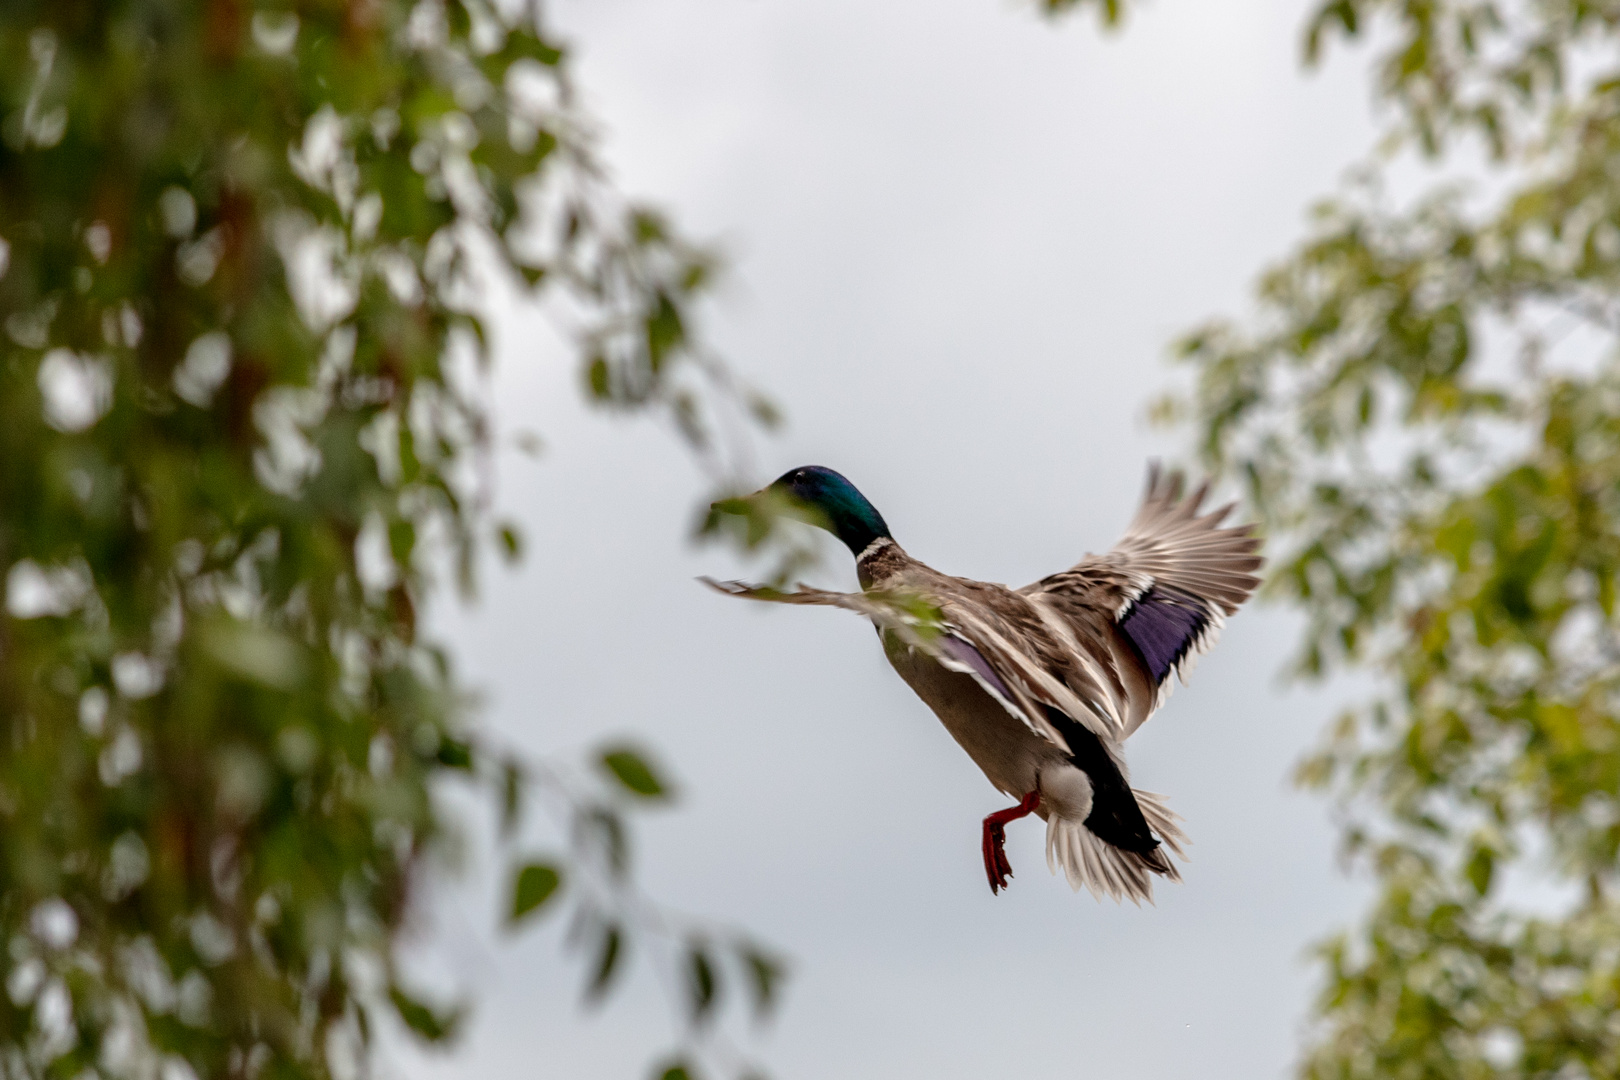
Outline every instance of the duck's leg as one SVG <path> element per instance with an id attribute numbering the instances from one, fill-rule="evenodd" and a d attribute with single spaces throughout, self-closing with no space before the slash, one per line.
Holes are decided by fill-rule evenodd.
<path id="1" fill-rule="evenodd" d="M 1012 871 L 1004 850 L 1005 834 L 1004 827 L 1009 822 L 1024 817 L 1036 810 L 1040 802 L 1039 790 L 1028 792 L 1017 806 L 992 813 L 984 819 L 982 846 L 986 872 L 993 894 L 1006 887 Z"/>

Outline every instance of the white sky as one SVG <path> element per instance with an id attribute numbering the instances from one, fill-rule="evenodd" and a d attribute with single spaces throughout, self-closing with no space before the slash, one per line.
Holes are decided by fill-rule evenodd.
<path id="1" fill-rule="evenodd" d="M 944 571 L 1019 585 L 1111 545 L 1136 505 L 1146 459 L 1182 449 L 1141 420 L 1147 401 L 1175 377 L 1164 358 L 1173 336 L 1213 314 L 1242 312 L 1255 274 L 1302 233 L 1306 209 L 1372 140 L 1360 57 L 1308 78 L 1299 72 L 1300 0 L 1156 0 L 1118 35 L 1099 36 L 1090 17 L 1051 26 L 1000 0 L 565 0 L 552 15 L 577 46 L 578 74 L 620 182 L 728 250 L 731 269 L 707 331 L 728 358 L 787 409 L 787 432 L 760 445 L 761 479 L 806 462 L 839 468 L 869 494 L 909 552 Z M 681 804 L 639 825 L 639 876 L 659 899 L 748 927 L 794 959 L 780 1018 L 747 1044 L 779 1079 L 1280 1078 L 1296 1058 L 1313 981 L 1306 947 L 1354 915 L 1361 892 L 1336 870 L 1326 807 L 1289 789 L 1288 771 L 1334 711 L 1323 697 L 1278 689 L 1291 623 L 1279 613 L 1243 611 L 1191 681 L 1128 747 L 1136 786 L 1167 793 L 1195 842 L 1184 885 L 1160 886 L 1157 908 L 1099 905 L 1046 873 L 1038 822 L 1011 826 L 1012 890 L 992 898 L 979 861 L 979 819 L 1006 804 L 884 662 L 870 627 L 843 613 L 746 605 L 703 590 L 692 577 L 738 571 L 722 552 L 685 541 L 702 480 L 667 431 L 586 411 L 576 377 L 533 314 L 511 306 L 496 325 L 501 423 L 540 431 L 548 447 L 542 459 L 502 458 L 502 504 L 527 527 L 531 555 L 517 573 L 492 568 L 480 607 L 438 618 L 494 729 L 536 754 L 568 758 L 607 734 L 634 733 L 655 747 L 683 787 Z M 470 991 L 478 1005 L 462 1045 L 448 1057 L 397 1056 L 415 1077 L 638 1078 L 671 1039 L 669 1012 L 643 965 L 602 1012 L 577 1008 L 580 962 L 561 953 L 559 926 L 495 936 L 487 866 L 474 860 L 475 885 L 444 895 L 421 953 L 441 992 Z M 832 549 L 822 579 L 853 586 L 848 557 Z"/>

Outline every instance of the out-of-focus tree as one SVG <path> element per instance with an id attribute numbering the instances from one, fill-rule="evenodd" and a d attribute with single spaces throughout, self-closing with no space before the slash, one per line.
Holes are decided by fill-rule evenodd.
<path id="1" fill-rule="evenodd" d="M 670 937 L 693 1026 L 708 1022 L 726 966 L 768 1006 L 779 968 L 765 953 L 722 932 L 697 933 L 650 910 L 626 878 L 625 806 L 661 798 L 667 785 L 634 750 L 607 748 L 593 780 L 568 779 L 508 759 L 470 733 L 446 653 L 418 635 L 416 612 L 437 566 L 470 587 L 477 547 L 490 540 L 516 555 L 520 538 L 484 513 L 491 426 L 485 396 L 484 275 L 504 275 L 567 309 L 590 396 L 610 406 L 665 412 L 700 451 L 707 447 L 706 402 L 748 403 L 687 338 L 691 306 L 710 264 L 652 214 L 623 202 L 598 170 L 569 86 L 567 57 L 529 4 L 450 0 L 7 0 L 0 10 L 0 616 L 0 1062 L 4 1076 L 316 1077 L 357 1075 L 385 1015 L 433 1041 L 452 1031 L 455 1012 L 404 985 L 394 953 L 426 856 L 446 825 L 436 792 L 447 777 L 488 784 L 504 806 L 513 852 L 534 841 L 518 828 L 537 784 L 564 820 L 555 860 L 514 863 L 508 917 L 519 922 L 563 897 L 573 901 L 596 993 L 611 984 L 631 935 L 648 930 Z"/>
<path id="2" fill-rule="evenodd" d="M 1326 983 L 1303 1075 L 1318 1079 L 1620 1077 L 1620 616 L 1615 607 L 1620 554 L 1620 5 L 1582 0 L 1334 0 L 1315 11 L 1305 43 L 1312 62 L 1335 38 L 1368 39 L 1377 57 L 1376 96 L 1388 116 L 1387 137 L 1344 196 L 1322 206 L 1304 245 L 1262 279 L 1260 311 L 1248 327 L 1215 323 L 1184 340 L 1196 388 L 1167 411 L 1192 423 L 1207 461 L 1240 481 L 1271 535 L 1272 592 L 1308 620 L 1297 670 L 1313 678 L 1348 669 L 1376 673 L 1386 691 L 1340 718 L 1299 772 L 1303 783 L 1334 791 L 1344 812 L 1346 853 L 1370 871 L 1378 891 L 1363 924 L 1321 948 Z"/>

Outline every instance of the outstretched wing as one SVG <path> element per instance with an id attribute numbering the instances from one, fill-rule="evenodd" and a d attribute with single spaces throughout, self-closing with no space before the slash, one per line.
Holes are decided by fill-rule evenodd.
<path id="1" fill-rule="evenodd" d="M 1233 505 L 1199 513 L 1208 489 L 1207 482 L 1186 496 L 1180 472 L 1163 473 L 1153 464 L 1142 505 L 1119 543 L 1105 555 L 1087 557 L 1068 570 L 1055 574 L 1019 591 L 1044 611 L 1071 625 L 1108 622 L 1117 630 L 1112 644 L 1118 660 L 1137 669 L 1122 703 L 1125 716 L 1121 737 L 1131 735 L 1169 694 L 1172 675 L 1184 676 L 1192 660 L 1212 645 L 1226 617 L 1234 613 L 1261 582 L 1256 573 L 1263 564 L 1253 526 L 1222 526 Z"/>
<path id="2" fill-rule="evenodd" d="M 894 632 L 904 643 L 923 652 L 949 670 L 966 674 L 1026 727 L 1067 754 L 1073 752 L 1065 738 L 1049 719 L 1042 704 L 1052 705 L 1093 728 L 1110 749 L 1117 734 L 1109 727 L 1101 727 L 1092 710 L 1038 660 L 1027 656 L 1008 641 L 1008 629 L 960 605 L 908 589 L 876 589 L 855 593 L 834 592 L 801 585 L 791 592 L 733 581 L 723 583 L 702 577 L 698 580 L 727 595 L 775 603 L 840 607 L 868 617 L 882 630 Z"/>

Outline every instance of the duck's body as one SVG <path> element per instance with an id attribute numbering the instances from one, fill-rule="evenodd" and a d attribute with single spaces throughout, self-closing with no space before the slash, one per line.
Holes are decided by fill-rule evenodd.
<path id="1" fill-rule="evenodd" d="M 1065 763 L 1063 752 L 1051 742 L 1034 734 L 967 674 L 945 668 L 927 654 L 907 644 L 893 630 L 882 632 L 883 649 L 892 667 L 938 718 L 996 789 L 1016 799 L 1037 788 L 1040 772 Z"/>
<path id="2" fill-rule="evenodd" d="M 1257 586 L 1258 543 L 1249 527 L 1221 528 L 1227 509 L 1199 516 L 1203 489 L 1183 500 L 1180 476 L 1151 473 L 1145 503 L 1119 546 L 1022 589 L 945 575 L 910 557 L 890 535 L 882 519 L 842 476 L 815 466 L 786 473 L 775 485 L 809 508 L 855 552 L 862 593 L 844 594 L 804 588 L 789 594 L 733 584 L 721 587 L 732 594 L 793 603 L 828 604 L 857 610 L 877 623 L 888 660 L 998 789 L 1020 803 L 985 819 L 983 841 L 986 870 L 993 891 L 1003 887 L 1011 873 L 1001 846 L 1005 823 L 1033 812 L 1048 822 L 1048 862 L 1063 869 L 1072 886 L 1119 898 L 1151 899 L 1151 874 L 1180 878 L 1160 842 L 1181 856 L 1184 838 L 1160 797 L 1130 788 L 1121 744 L 1159 707 L 1185 661 L 1209 645 L 1220 624 Z"/>

